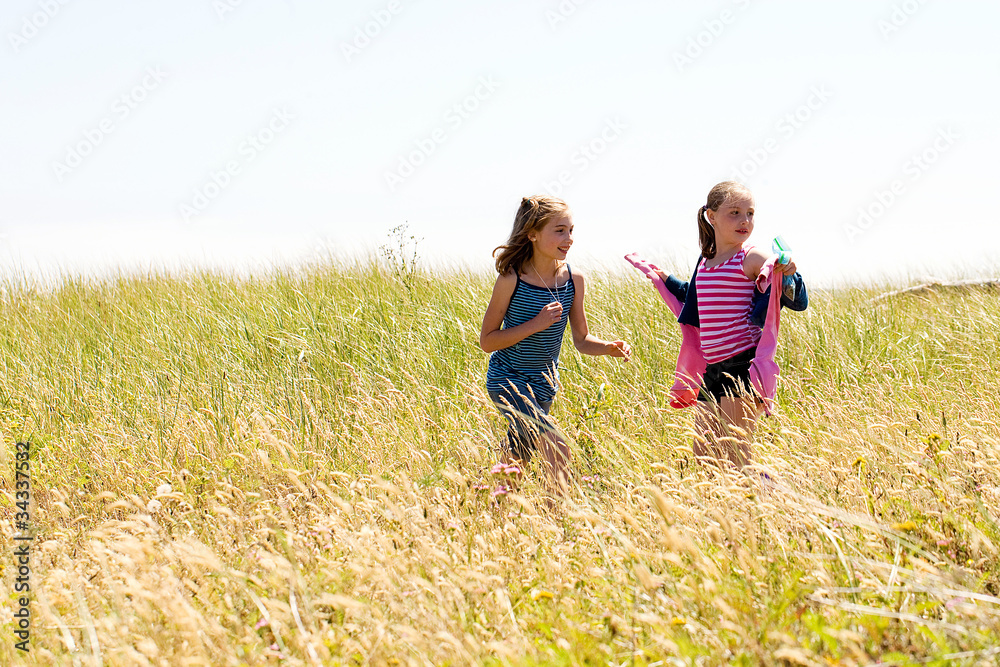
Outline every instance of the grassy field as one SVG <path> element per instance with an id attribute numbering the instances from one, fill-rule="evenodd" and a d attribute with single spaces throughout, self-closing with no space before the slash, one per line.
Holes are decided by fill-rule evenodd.
<path id="1" fill-rule="evenodd" d="M 484 389 L 486 358 L 476 344 L 493 277 L 426 273 L 374 264 L 358 269 L 319 267 L 299 273 L 242 281 L 216 275 L 136 278 L 100 283 L 66 281 L 51 291 L 8 287 L 0 305 L 0 391 L 3 582 L 0 664 L 157 665 L 353 664 L 852 665 L 996 664 L 1000 634 L 1000 383 L 1000 295 L 987 289 L 904 295 L 870 304 L 877 289 L 814 295 L 808 311 L 783 317 L 779 409 L 756 433 L 755 457 L 778 472 L 776 488 L 692 462 L 690 413 L 670 409 L 667 399 L 679 338 L 675 322 L 645 279 L 591 277 L 587 306 L 592 332 L 631 341 L 634 363 L 579 356 L 566 340 L 555 417 L 573 443 L 574 491 L 555 511 L 545 509 L 543 476 L 532 469 L 517 495 L 494 495 L 500 476 L 491 473 L 504 428 Z M 15 648 L 15 441 L 31 441 L 31 652 Z"/>

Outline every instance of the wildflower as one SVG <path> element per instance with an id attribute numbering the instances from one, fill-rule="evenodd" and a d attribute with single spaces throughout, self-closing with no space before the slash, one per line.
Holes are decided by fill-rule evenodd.
<path id="1" fill-rule="evenodd" d="M 508 465 L 504 469 L 504 473 L 509 476 L 519 476 L 523 474 L 523 472 L 520 467 L 517 463 Z"/>
<path id="2" fill-rule="evenodd" d="M 671 621 L 671 625 L 676 626 L 681 626 L 686 624 L 686 620 L 680 617 L 676 617 Z"/>
<path id="3" fill-rule="evenodd" d="M 909 520 L 901 523 L 897 523 L 892 525 L 893 530 L 910 532 L 915 530 L 919 527 L 911 520 Z"/>
<path id="4" fill-rule="evenodd" d="M 854 461 L 852 465 L 852 467 L 856 467 L 864 465 L 867 463 L 865 458 L 862 456 L 858 456 Z"/>
<path id="5" fill-rule="evenodd" d="M 172 486 L 168 483 L 159 485 L 156 489 L 156 494 L 158 495 L 169 494 L 172 490 Z"/>
<path id="6" fill-rule="evenodd" d="M 491 470 L 491 474 L 496 475 L 500 475 L 505 474 L 506 466 L 502 463 L 496 463 Z"/>
<path id="7" fill-rule="evenodd" d="M 503 485 L 499 485 L 491 494 L 494 499 L 501 496 L 505 496 L 509 491 L 507 487 Z"/>
<path id="8" fill-rule="evenodd" d="M 532 592 L 531 597 L 533 601 L 537 601 L 541 599 L 553 599 L 553 593 L 547 590 L 539 589 Z"/>
<path id="9" fill-rule="evenodd" d="M 267 619 L 262 617 L 257 623 L 254 627 L 255 630 L 259 630 L 264 627 L 269 625 Z"/>
<path id="10" fill-rule="evenodd" d="M 488 485 L 482 484 L 478 484 L 473 487 L 473 489 L 478 492 L 488 491 L 490 487 Z"/>

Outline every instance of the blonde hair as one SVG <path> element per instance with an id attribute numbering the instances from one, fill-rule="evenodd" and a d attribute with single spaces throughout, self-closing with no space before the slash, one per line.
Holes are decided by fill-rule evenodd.
<path id="1" fill-rule="evenodd" d="M 738 182 L 732 181 L 725 181 L 714 186 L 708 195 L 706 205 L 701 207 L 697 215 L 700 243 L 703 257 L 710 259 L 714 258 L 717 250 L 716 246 L 715 229 L 707 219 L 705 211 L 710 210 L 716 212 L 730 199 L 752 198 L 752 194 L 746 186 Z"/>
<path id="2" fill-rule="evenodd" d="M 493 253 L 496 260 L 496 269 L 501 276 L 513 269 L 515 273 L 520 274 L 522 267 L 533 256 L 533 246 L 528 234 L 539 231 L 552 219 L 564 215 L 569 211 L 569 207 L 563 200 L 546 196 L 533 196 L 522 198 L 510 235 L 506 243 L 496 248 Z"/>

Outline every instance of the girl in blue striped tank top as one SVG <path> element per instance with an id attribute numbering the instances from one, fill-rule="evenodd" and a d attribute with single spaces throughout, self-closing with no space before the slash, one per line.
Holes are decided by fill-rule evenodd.
<path id="1" fill-rule="evenodd" d="M 573 241 L 573 220 L 566 203 L 556 198 L 537 196 L 522 199 L 508 242 L 494 251 L 498 276 L 483 322 L 480 340 L 481 348 L 490 354 L 487 376 L 487 389 L 491 398 L 508 421 L 508 458 L 523 468 L 537 448 L 540 452 L 556 491 L 563 494 L 568 478 L 569 447 L 548 414 L 558 389 L 558 359 L 566 324 L 571 326 L 574 345 L 582 354 L 609 355 L 629 360 L 631 351 L 626 341 L 604 341 L 589 333 L 583 305 L 585 290 L 584 276 L 571 270 L 565 259 Z"/>

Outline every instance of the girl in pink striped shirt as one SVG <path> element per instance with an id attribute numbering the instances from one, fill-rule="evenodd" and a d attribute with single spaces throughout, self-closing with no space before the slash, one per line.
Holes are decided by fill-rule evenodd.
<path id="1" fill-rule="evenodd" d="M 686 298 L 678 321 L 699 327 L 701 351 L 707 364 L 696 408 L 694 455 L 731 461 L 739 469 L 751 460 L 750 439 L 764 405 L 754 391 L 750 378 L 750 369 L 761 335 L 761 328 L 750 321 L 755 284 L 763 266 L 772 254 L 748 242 L 754 227 L 754 199 L 749 190 L 740 183 L 726 181 L 713 187 L 697 217 L 702 254 L 692 280 L 686 287 Z M 776 264 L 774 270 L 787 275 L 795 274 L 796 266 L 791 260 L 786 264 Z M 678 280 L 656 270 L 665 283 Z"/>

